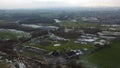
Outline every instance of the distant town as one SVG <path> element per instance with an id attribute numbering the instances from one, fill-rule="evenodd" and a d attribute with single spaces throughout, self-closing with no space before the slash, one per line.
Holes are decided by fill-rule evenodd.
<path id="1" fill-rule="evenodd" d="M 114 10 L 105 9 L 97 10 L 87 10 L 70 9 L 66 10 L 60 9 L 62 10 L 0 10 L 0 64 L 1 68 L 53 68 L 114 68 L 112 67 L 117 66 L 116 68 L 120 67 L 119 63 L 119 59 L 120 55 L 119 56 L 120 46 L 120 18 L 120 9 Z"/>

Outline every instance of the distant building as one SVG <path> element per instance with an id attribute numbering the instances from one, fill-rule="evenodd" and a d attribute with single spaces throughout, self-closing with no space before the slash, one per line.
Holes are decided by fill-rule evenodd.
<path id="1" fill-rule="evenodd" d="M 110 31 L 103 31 L 98 33 L 101 37 L 101 35 L 104 36 L 120 36 L 120 32 Z"/>
<path id="2" fill-rule="evenodd" d="M 82 21 L 93 22 L 99 22 L 98 18 L 94 17 L 82 17 Z"/>
<path id="3" fill-rule="evenodd" d="M 105 40 L 99 40 L 101 41 L 97 41 L 92 44 L 96 45 L 99 45 L 104 46 L 109 44 L 109 42 Z"/>
<path id="4" fill-rule="evenodd" d="M 61 44 L 55 44 L 52 46 L 61 46 Z"/>
<path id="5" fill-rule="evenodd" d="M 96 41 L 96 40 L 99 38 L 94 35 L 90 34 L 86 34 L 81 36 L 74 42 L 76 43 L 87 44 L 87 43 Z"/>
<path id="6" fill-rule="evenodd" d="M 73 22 L 77 22 L 77 20 L 73 19 L 74 20 L 70 20 Z"/>
<path id="7" fill-rule="evenodd" d="M 53 20 L 57 23 L 61 23 L 61 21 L 59 19 L 55 19 Z"/>
<path id="8" fill-rule="evenodd" d="M 43 26 L 31 24 L 22 24 L 22 26 L 32 27 L 32 28 L 45 30 L 49 31 L 52 30 L 56 30 L 60 27 L 52 26 Z"/>
<path id="9" fill-rule="evenodd" d="M 69 41 L 69 39 L 66 39 L 55 35 L 51 33 L 49 33 L 49 36 L 51 40 L 58 41 Z"/>
<path id="10" fill-rule="evenodd" d="M 82 50 L 78 49 L 80 50 L 72 50 L 69 52 L 65 54 L 69 57 L 67 58 L 73 58 L 77 56 L 82 55 L 84 54 Z"/>

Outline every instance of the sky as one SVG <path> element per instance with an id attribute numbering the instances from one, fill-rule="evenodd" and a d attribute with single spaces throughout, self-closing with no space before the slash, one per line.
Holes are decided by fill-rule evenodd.
<path id="1" fill-rule="evenodd" d="M 0 9 L 20 9 L 24 8 L 22 9 L 27 8 L 52 8 L 67 7 L 120 7 L 120 0 L 0 0 Z"/>

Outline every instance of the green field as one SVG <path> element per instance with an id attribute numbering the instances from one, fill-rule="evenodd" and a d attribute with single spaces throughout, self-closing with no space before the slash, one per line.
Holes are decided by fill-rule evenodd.
<path id="1" fill-rule="evenodd" d="M 0 38 L 3 39 L 13 39 L 18 37 L 19 36 L 27 35 L 25 34 L 27 33 L 20 31 L 7 29 L 1 29 L 0 32 Z"/>
<path id="2" fill-rule="evenodd" d="M 117 41 L 113 43 L 112 43 L 110 47 L 107 47 L 103 49 L 99 50 L 99 51 L 85 57 L 85 61 L 88 61 L 88 65 L 91 64 L 95 65 L 96 66 L 98 67 L 96 68 L 120 68 L 120 53 L 119 55 L 120 49 L 120 41 L 119 43 L 120 40 Z"/>
<path id="3" fill-rule="evenodd" d="M 60 45 L 62 46 L 54 46 L 52 45 L 56 44 L 56 43 L 53 42 L 51 45 L 47 46 L 43 46 L 38 43 L 34 45 L 33 46 L 43 49 L 47 50 L 48 51 L 60 50 L 67 49 L 71 49 L 69 50 L 73 49 L 77 49 L 88 48 L 89 50 L 93 49 L 92 46 L 93 48 L 92 44 L 82 45 L 83 44 L 78 44 L 74 43 L 74 40 L 70 40 L 70 41 L 66 43 L 62 43 L 58 42 L 57 44 L 62 44 Z M 26 43 L 26 45 L 29 45 L 29 43 Z"/>

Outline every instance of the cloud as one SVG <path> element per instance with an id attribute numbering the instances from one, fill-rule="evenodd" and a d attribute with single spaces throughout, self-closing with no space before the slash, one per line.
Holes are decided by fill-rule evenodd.
<path id="1" fill-rule="evenodd" d="M 120 7 L 119 3 L 120 5 L 120 0 L 113 0 L 115 1 L 111 0 L 0 0 L 0 8 L 3 9 L 7 9 L 7 8 L 11 9 L 18 8 L 16 9 L 23 8 L 43 8 L 58 7 L 100 7 L 107 6 L 110 7 L 108 6 L 113 7 Z"/>

